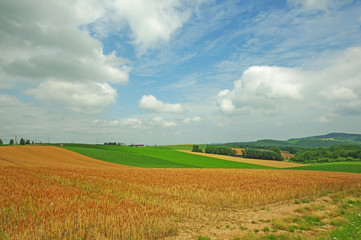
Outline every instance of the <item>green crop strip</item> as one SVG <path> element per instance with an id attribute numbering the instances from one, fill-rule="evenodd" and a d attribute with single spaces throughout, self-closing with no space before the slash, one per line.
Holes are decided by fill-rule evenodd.
<path id="1" fill-rule="evenodd" d="M 64 148 L 93 158 L 105 161 L 124 165 L 147 168 L 240 168 L 271 169 L 271 167 L 262 166 L 251 164 L 229 161 L 213 158 L 202 156 L 194 155 L 176 151 L 170 148 L 164 147 L 135 147 L 100 145 L 85 145 L 65 144 Z"/>
<path id="2" fill-rule="evenodd" d="M 334 162 L 336 163 L 331 163 L 315 164 L 306 166 L 289 168 L 289 169 L 300 170 L 304 170 L 323 171 L 344 172 L 355 173 L 361 173 L 361 162 Z"/>

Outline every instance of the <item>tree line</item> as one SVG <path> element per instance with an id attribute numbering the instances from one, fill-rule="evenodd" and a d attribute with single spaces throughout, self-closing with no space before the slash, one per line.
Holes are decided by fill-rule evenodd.
<path id="1" fill-rule="evenodd" d="M 15 143 L 14 139 L 10 139 L 9 144 L 10 145 L 15 145 L 17 144 L 22 145 L 35 144 L 34 141 L 29 140 L 31 139 L 27 139 L 21 138 L 18 144 L 16 141 Z M 0 137 L 0 145 L 4 145 L 4 143 L 2 139 Z"/>
<path id="2" fill-rule="evenodd" d="M 324 163 L 331 162 L 354 161 L 361 161 L 361 146 L 355 145 L 339 145 L 335 146 L 332 146 L 328 148 L 315 148 L 297 152 L 290 160 L 295 162 L 306 163 Z"/>
<path id="3" fill-rule="evenodd" d="M 192 152 L 203 152 L 211 154 L 215 154 L 231 156 L 236 156 L 236 151 L 233 149 L 227 147 L 223 147 L 209 146 L 211 145 L 206 146 L 205 150 L 204 151 L 197 145 L 193 145 L 192 150 Z"/>
<path id="4" fill-rule="evenodd" d="M 242 157 L 246 158 L 261 159 L 268 160 L 272 160 L 283 161 L 284 159 L 281 153 L 281 150 L 277 147 L 270 147 L 270 148 L 266 150 L 262 150 L 251 148 L 247 148 L 241 151 L 243 152 Z"/>

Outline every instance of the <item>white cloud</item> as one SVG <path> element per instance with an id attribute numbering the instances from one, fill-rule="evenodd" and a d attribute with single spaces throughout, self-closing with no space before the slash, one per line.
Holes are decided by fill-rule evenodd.
<path id="1" fill-rule="evenodd" d="M 197 11 L 198 6 L 204 2 L 203 0 L 197 1 L 186 1 L 174 0 L 170 1 L 166 0 L 145 0 L 129 1 L 124 0 L 120 1 L 112 1 L 108 2 L 108 8 L 113 9 L 113 11 L 108 13 L 110 18 L 102 20 L 108 22 L 104 25 L 117 25 L 124 28 L 124 23 L 127 23 L 132 33 L 132 42 L 137 48 L 140 55 L 144 54 L 149 49 L 156 48 L 169 41 L 174 33 L 183 26 L 184 23 L 188 21 L 193 12 Z M 104 35 L 107 31 L 104 27 L 100 27 L 100 31 Z"/>
<path id="2" fill-rule="evenodd" d="M 322 116 L 321 117 L 313 119 L 313 122 L 322 123 L 327 123 L 331 121 L 329 118 Z"/>
<path id="3" fill-rule="evenodd" d="M 164 118 L 158 117 L 153 118 L 150 122 L 151 125 L 157 125 L 163 127 L 172 127 L 176 126 L 176 123 L 173 121 L 169 121 L 162 119 Z"/>
<path id="4" fill-rule="evenodd" d="M 224 113 L 234 113 L 240 111 L 248 111 L 259 110 L 270 113 L 286 104 L 290 101 L 298 100 L 302 99 L 301 89 L 303 77 L 298 70 L 291 68 L 283 68 L 275 66 L 252 66 L 245 71 L 240 79 L 234 82 L 234 87 L 231 91 L 227 89 L 219 92 L 217 101 L 219 109 Z"/>
<path id="5" fill-rule="evenodd" d="M 353 90 L 348 88 L 342 87 L 333 87 L 329 88 L 320 92 L 320 94 L 324 97 L 329 100 L 338 102 L 339 101 L 344 102 L 348 102 L 358 100 L 358 96 L 355 94 Z"/>
<path id="6" fill-rule="evenodd" d="M 235 107 L 232 102 L 232 100 L 228 99 L 227 100 L 227 95 L 222 95 L 222 98 L 219 98 L 218 105 L 219 109 L 224 113 L 230 114 L 234 112 L 235 111 Z M 227 90 L 228 92 L 230 91 L 228 90 Z"/>
<path id="7" fill-rule="evenodd" d="M 242 75 L 240 79 L 234 82 L 234 88 L 231 90 L 226 89 L 219 92 L 217 98 L 217 103 L 218 107 L 221 112 L 231 114 L 248 111 L 249 112 L 259 111 L 263 113 L 275 113 L 276 109 L 280 111 L 285 107 L 292 107 L 308 106 L 309 110 L 317 107 L 319 111 L 332 114 L 361 114 L 361 47 L 354 47 L 340 51 L 326 52 L 320 57 L 309 62 L 303 69 L 285 68 L 274 66 L 254 66 L 247 69 Z"/>
<path id="8" fill-rule="evenodd" d="M 105 110 L 105 108 L 116 101 L 117 94 L 116 90 L 112 88 L 109 84 L 105 83 L 75 83 L 55 81 L 47 81 L 42 83 L 36 88 L 27 90 L 26 93 L 33 96 L 37 99 L 51 102 L 69 109 L 75 112 L 90 114 L 95 114 L 100 113 Z"/>
<path id="9" fill-rule="evenodd" d="M 320 90 L 320 95 L 326 99 L 330 102 L 333 103 L 332 107 L 334 108 L 336 112 L 353 114 L 357 113 L 361 113 L 361 94 L 356 94 L 355 91 L 349 88 L 338 86 L 333 86 L 321 91 Z"/>
<path id="10" fill-rule="evenodd" d="M 96 0 L 86 1 L 82 0 L 74 1 L 42 1 L 38 0 L 26 1 L 14 0 L 1 3 L 0 13 L 2 17 L 0 28 L 0 49 L 1 53 L 0 60 L 0 88 L 16 88 L 20 85 L 27 86 L 39 84 L 37 88 L 26 91 L 37 99 L 51 102 L 66 106 L 69 109 L 77 112 L 96 113 L 103 111 L 106 106 L 115 102 L 117 96 L 115 89 L 111 88 L 107 83 L 124 83 L 128 82 L 130 68 L 126 65 L 130 62 L 114 54 L 116 53 L 104 54 L 102 43 L 91 37 L 84 29 L 84 26 L 97 20 L 105 14 L 105 9 Z"/>
<path id="11" fill-rule="evenodd" d="M 24 102 L 12 96 L 0 94 L 0 109 L 1 135 L 6 139 L 6 143 L 16 135 L 19 137 L 29 138 L 32 140 L 39 142 L 47 142 L 49 137 L 51 142 L 68 142 L 80 140 L 80 141 L 84 141 L 84 137 L 89 133 L 97 131 L 97 129 L 93 127 L 89 127 L 88 115 L 81 115 L 74 113 L 68 113 L 64 117 L 64 113 L 57 108 L 49 106 L 41 106 Z"/>
<path id="12" fill-rule="evenodd" d="M 99 126 L 109 128 L 114 128 L 139 129 L 143 128 L 143 122 L 137 118 L 125 118 L 127 119 L 113 120 L 100 120 L 98 119 L 93 121 L 94 124 L 99 127 Z"/>
<path id="13" fill-rule="evenodd" d="M 172 113 L 179 113 L 184 112 L 184 109 L 182 105 L 180 104 L 172 104 L 164 103 L 152 95 L 145 95 L 140 99 L 139 103 L 139 107 L 144 110 L 146 110 L 152 112 Z"/>
<path id="14" fill-rule="evenodd" d="M 2 66 L 1 71 L 14 79 L 23 78 L 39 81 L 46 80 L 108 82 L 123 83 L 128 81 L 128 76 L 129 68 L 125 66 L 128 61 L 118 57 L 113 53 L 105 56 L 102 50 L 102 44 L 88 35 L 85 31 L 81 31 L 80 26 L 87 24 L 101 16 L 101 10 L 98 11 L 96 2 L 92 5 L 88 3 L 88 7 L 84 7 L 84 1 L 64 1 L 60 2 L 52 1 L 29 1 L 25 2 L 15 0 L 9 1 L 2 8 L 1 14 L 3 19 L 0 29 L 1 42 L 0 47 L 2 54 L 0 58 L 0 62 Z"/>
<path id="15" fill-rule="evenodd" d="M 337 113 L 346 114 L 357 114 L 361 113 L 361 47 L 354 47 L 329 55 L 324 56 L 327 66 L 313 74 L 313 78 L 317 81 L 318 84 L 312 84 L 319 88 L 317 91 L 318 95 L 321 96 L 323 101 L 327 101 L 333 111 Z"/>
<path id="16" fill-rule="evenodd" d="M 190 118 L 185 118 L 183 121 L 184 124 L 187 124 L 200 122 L 203 120 L 199 117 L 197 115 L 196 117 Z"/>

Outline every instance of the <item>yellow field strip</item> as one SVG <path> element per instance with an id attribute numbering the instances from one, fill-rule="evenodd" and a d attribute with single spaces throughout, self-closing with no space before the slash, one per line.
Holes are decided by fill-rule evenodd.
<path id="1" fill-rule="evenodd" d="M 222 155 L 212 154 L 205 153 L 193 152 L 190 150 L 179 150 L 177 151 L 188 153 L 204 156 L 221 159 L 224 160 L 239 162 L 253 164 L 271 167 L 282 168 L 287 168 L 294 167 L 303 166 L 306 164 L 301 164 L 289 162 L 281 161 L 263 160 L 255 159 L 251 159 L 236 157 Z"/>

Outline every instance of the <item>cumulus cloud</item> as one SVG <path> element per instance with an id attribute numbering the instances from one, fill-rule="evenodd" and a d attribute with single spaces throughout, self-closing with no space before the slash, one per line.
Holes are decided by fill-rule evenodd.
<path id="1" fill-rule="evenodd" d="M 356 93 L 356 91 L 352 89 L 340 86 L 333 86 L 321 91 L 320 90 L 320 95 L 326 99 L 334 105 L 332 107 L 336 110 L 336 112 L 353 114 L 360 113 L 361 113 L 361 96 L 360 92 Z"/>
<path id="2" fill-rule="evenodd" d="M 113 120 L 101 120 L 97 119 L 93 121 L 94 124 L 98 126 L 105 127 L 112 127 L 110 128 L 117 127 L 122 128 L 139 129 L 143 128 L 143 122 L 137 118 L 125 118 L 127 119 Z"/>
<path id="3" fill-rule="evenodd" d="M 173 121 L 168 121 L 164 119 L 161 117 L 156 117 L 154 118 L 150 121 L 151 126 L 152 125 L 155 125 L 163 127 L 172 127 L 176 126 L 176 123 Z"/>
<path id="4" fill-rule="evenodd" d="M 170 113 L 180 113 L 184 111 L 184 109 L 182 105 L 180 104 L 172 104 L 164 103 L 152 95 L 145 95 L 140 99 L 139 103 L 139 107 L 144 110 L 146 110 L 151 112 Z"/>
<path id="5" fill-rule="evenodd" d="M 224 113 L 233 113 L 241 111 L 259 110 L 270 113 L 290 101 L 300 100 L 303 97 L 301 93 L 302 85 L 301 83 L 303 79 L 302 76 L 298 70 L 291 68 L 285 68 L 274 66 L 252 66 L 245 71 L 239 80 L 235 81 L 233 90 L 225 90 L 219 91 L 217 103 L 220 110 Z"/>
<path id="6" fill-rule="evenodd" d="M 226 89 L 219 92 L 217 98 L 217 104 L 220 111 L 224 113 L 231 114 L 248 111 L 249 112 L 258 111 L 264 113 L 273 113 L 286 107 L 294 107 L 302 105 L 291 105 L 301 103 L 310 108 L 319 108 L 318 110 L 336 116 L 333 114 L 361 114 L 361 47 L 354 47 L 340 51 L 330 52 L 326 53 L 308 64 L 304 69 L 286 68 L 274 66 L 253 66 L 244 71 L 240 79 L 234 82 L 234 88 L 230 90 Z"/>
<path id="7" fill-rule="evenodd" d="M 321 89 L 317 89 L 318 95 L 322 97 L 322 100 L 330 104 L 331 108 L 334 112 L 344 114 L 357 114 L 361 113 L 361 47 L 353 47 L 326 57 L 326 61 L 327 65 L 319 71 L 316 71 L 311 78 L 318 80 Z"/>
<path id="8" fill-rule="evenodd" d="M 185 118 L 183 121 L 184 124 L 187 124 L 200 122 L 203 120 L 199 117 L 197 115 L 196 117 L 190 118 Z"/>
<path id="9" fill-rule="evenodd" d="M 204 2 L 203 0 L 193 1 L 185 1 L 175 0 L 171 1 L 165 0 L 140 0 L 136 1 L 112 1 L 108 2 L 107 7 L 113 9 L 113 11 L 109 13 L 108 19 L 103 19 L 102 22 L 106 21 L 106 24 L 102 24 L 102 26 L 96 25 L 99 32 L 103 35 L 107 35 L 106 25 L 110 25 L 114 27 L 114 25 L 121 26 L 124 28 L 124 24 L 128 25 L 132 34 L 132 42 L 137 48 L 140 55 L 145 53 L 148 49 L 155 48 L 169 41 L 174 33 L 183 26 L 183 25 L 191 16 L 193 12 L 197 10 L 198 6 Z"/>
<path id="10" fill-rule="evenodd" d="M 47 142 L 49 137 L 51 142 L 61 142 L 73 140 L 79 140 L 83 137 L 78 132 L 84 132 L 89 133 L 97 130 L 94 128 L 88 128 L 88 115 L 82 115 L 71 113 L 67 113 L 65 118 L 62 112 L 52 107 L 46 107 L 24 102 L 13 96 L 0 94 L 0 110 L 1 134 L 4 138 L 6 143 L 15 135 L 29 138 L 37 142 L 44 141 L 42 142 Z M 61 132 L 56 130 L 61 129 Z"/>
<path id="11" fill-rule="evenodd" d="M 125 64 L 129 62 L 124 59 L 117 57 L 112 53 L 105 55 L 102 50 L 102 44 L 90 36 L 86 31 L 82 31 L 80 27 L 93 21 L 102 16 L 101 6 L 99 6 L 95 0 L 94 5 L 87 3 L 85 8 L 85 1 L 63 1 L 59 2 L 53 1 L 37 1 L 35 0 L 26 2 L 14 0 L 15 1 L 5 1 L 0 11 L 3 18 L 0 28 L 0 35 L 2 40 L 0 46 L 2 53 L 0 59 L 2 67 L 1 71 L 14 79 L 21 78 L 26 78 L 39 81 L 52 79 L 54 80 L 58 79 L 64 81 L 86 81 L 124 83 L 128 81 L 128 75 L 129 69 Z"/>
<path id="12" fill-rule="evenodd" d="M 96 114 L 102 112 L 108 106 L 116 101 L 117 94 L 116 90 L 112 88 L 109 84 L 105 83 L 75 83 L 55 81 L 47 81 L 42 83 L 36 88 L 30 89 L 25 92 L 26 93 L 33 96 L 36 99 L 47 101 L 61 105 L 73 111 L 82 113 L 91 114 Z"/>
<path id="13" fill-rule="evenodd" d="M 331 121 L 330 119 L 324 116 L 322 116 L 317 118 L 316 118 L 312 120 L 313 122 L 320 123 L 327 123 Z"/>
<path id="14" fill-rule="evenodd" d="M 42 1 L 38 0 L 26 1 L 13 0 L 2 2 L 0 10 L 1 19 L 0 30 L 0 49 L 1 53 L 0 60 L 0 88 L 15 88 L 24 83 L 28 86 L 38 84 L 37 88 L 30 89 L 26 92 L 35 98 L 56 104 L 77 112 L 98 113 L 105 109 L 108 105 L 114 103 L 117 95 L 115 90 L 108 83 L 127 83 L 130 69 L 127 65 L 129 61 L 118 56 L 114 53 L 104 54 L 102 43 L 91 37 L 83 26 L 91 23 L 102 17 L 105 13 L 105 9 L 96 0 L 86 1 L 82 0 L 72 1 Z"/>
<path id="15" fill-rule="evenodd" d="M 37 99 L 68 106 L 69 109 L 79 112 L 84 111 L 78 106 L 95 106 L 102 109 L 114 102 L 115 90 L 107 98 L 103 94 L 100 86 L 111 88 L 107 83 L 122 84 L 129 82 L 130 61 L 118 56 L 113 52 L 105 54 L 103 50 L 103 44 L 98 40 L 111 34 L 121 34 L 125 31 L 130 31 L 131 42 L 141 55 L 149 49 L 156 48 L 169 41 L 176 31 L 181 28 L 203 2 L 205 0 L 189 1 L 144 0 L 134 1 L 114 1 L 80 0 L 48 1 L 34 0 L 28 1 L 14 0 L 10 1 L 6 0 L 1 3 L 0 46 L 0 89 L 7 89 L 15 88 L 24 83 L 28 86 L 39 84 L 38 88 L 26 91 Z M 157 109 L 162 112 L 179 112 L 184 110 L 179 104 L 165 104 L 157 102 Z M 88 100 L 88 104 L 83 100 L 71 102 L 68 100 L 81 96 L 94 96 L 94 100 Z M 49 90 L 50 94 L 45 93 L 45 87 L 52 87 L 56 85 L 60 85 L 60 91 Z M 74 84 L 76 95 L 65 95 L 74 93 L 64 88 Z M 95 113 L 100 111 L 85 107 L 85 112 L 91 112 Z M 79 94 L 79 88 L 91 92 Z M 101 101 L 95 104 L 96 99 Z"/>

